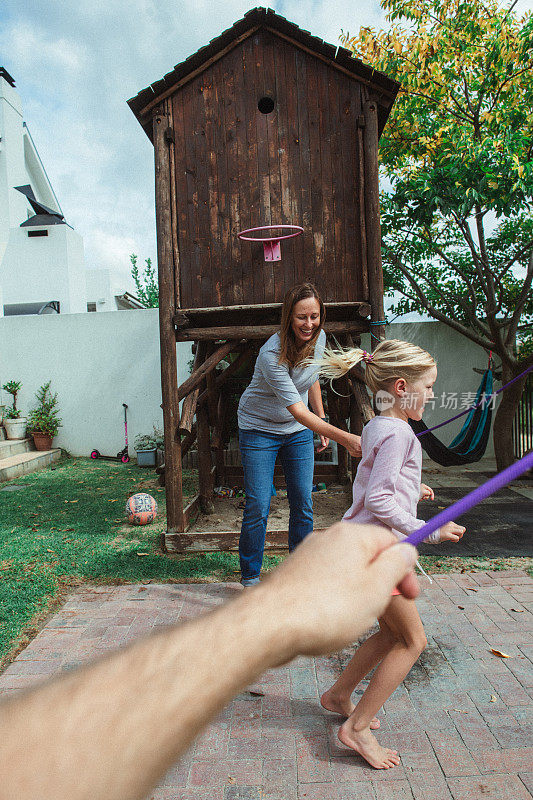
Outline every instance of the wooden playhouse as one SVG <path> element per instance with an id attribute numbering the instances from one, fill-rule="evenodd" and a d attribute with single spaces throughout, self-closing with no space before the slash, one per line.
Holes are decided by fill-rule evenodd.
<path id="1" fill-rule="evenodd" d="M 325 43 L 270 10 L 258 7 L 128 103 L 154 145 L 162 387 L 165 440 L 165 477 L 168 523 L 163 545 L 169 550 L 222 548 L 235 540 L 219 534 L 193 541 L 186 528 L 199 503 L 209 508 L 215 483 L 236 483 L 235 470 L 224 461 L 225 385 L 254 356 L 258 345 L 278 329 L 282 297 L 291 286 L 307 280 L 315 283 L 327 306 L 326 332 L 345 344 L 383 319 L 383 280 L 381 263 L 378 179 L 378 141 L 400 85 L 354 58 L 349 51 Z M 330 422 L 359 433 L 364 415 L 369 414 L 367 394 L 356 380 L 346 382 L 348 398 L 328 392 Z M 281 260 L 267 254 L 260 242 L 241 241 L 236 234 L 245 229 L 280 225 L 303 226 L 304 234 L 281 242 Z M 194 442 L 198 448 L 199 495 L 184 508 L 182 490 L 182 458 Z M 193 372 L 180 387 L 177 382 L 176 341 L 196 342 Z M 346 451 L 339 447 L 338 465 L 316 463 L 316 480 L 347 475 Z M 214 368 L 231 353 L 231 365 L 221 373 Z M 372 328 L 378 337 L 382 327 Z"/>

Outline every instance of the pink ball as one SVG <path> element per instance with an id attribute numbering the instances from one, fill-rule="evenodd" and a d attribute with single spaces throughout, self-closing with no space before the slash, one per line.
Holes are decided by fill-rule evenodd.
<path id="1" fill-rule="evenodd" d="M 129 523 L 135 525 L 145 525 L 155 520 L 158 508 L 156 500 L 150 495 L 146 493 L 137 493 L 129 498 L 126 504 L 126 515 Z"/>

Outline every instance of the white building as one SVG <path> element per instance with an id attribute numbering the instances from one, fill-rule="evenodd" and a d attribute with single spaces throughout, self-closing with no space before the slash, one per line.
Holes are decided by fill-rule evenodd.
<path id="1" fill-rule="evenodd" d="M 51 313 L 77 313 L 91 311 L 111 311 L 140 307 L 136 299 L 123 290 L 117 290 L 108 270 L 89 270 L 85 269 L 82 237 L 65 220 L 58 201 L 23 117 L 22 104 L 13 79 L 4 68 L 0 66 L 0 316 Z"/>

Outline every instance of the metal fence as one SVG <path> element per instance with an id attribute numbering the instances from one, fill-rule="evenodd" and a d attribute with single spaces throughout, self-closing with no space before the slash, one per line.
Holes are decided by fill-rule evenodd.
<path id="1" fill-rule="evenodd" d="M 519 458 L 523 457 L 526 453 L 533 449 L 533 374 L 530 373 L 527 378 L 519 405 L 517 409 L 513 423 L 513 439 L 515 452 L 515 456 Z"/>

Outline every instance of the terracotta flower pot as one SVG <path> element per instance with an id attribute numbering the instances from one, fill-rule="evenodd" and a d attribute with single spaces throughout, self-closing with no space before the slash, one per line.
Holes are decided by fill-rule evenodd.
<path id="1" fill-rule="evenodd" d="M 52 436 L 42 432 L 36 431 L 32 433 L 35 447 L 37 451 L 46 451 L 52 449 Z"/>

